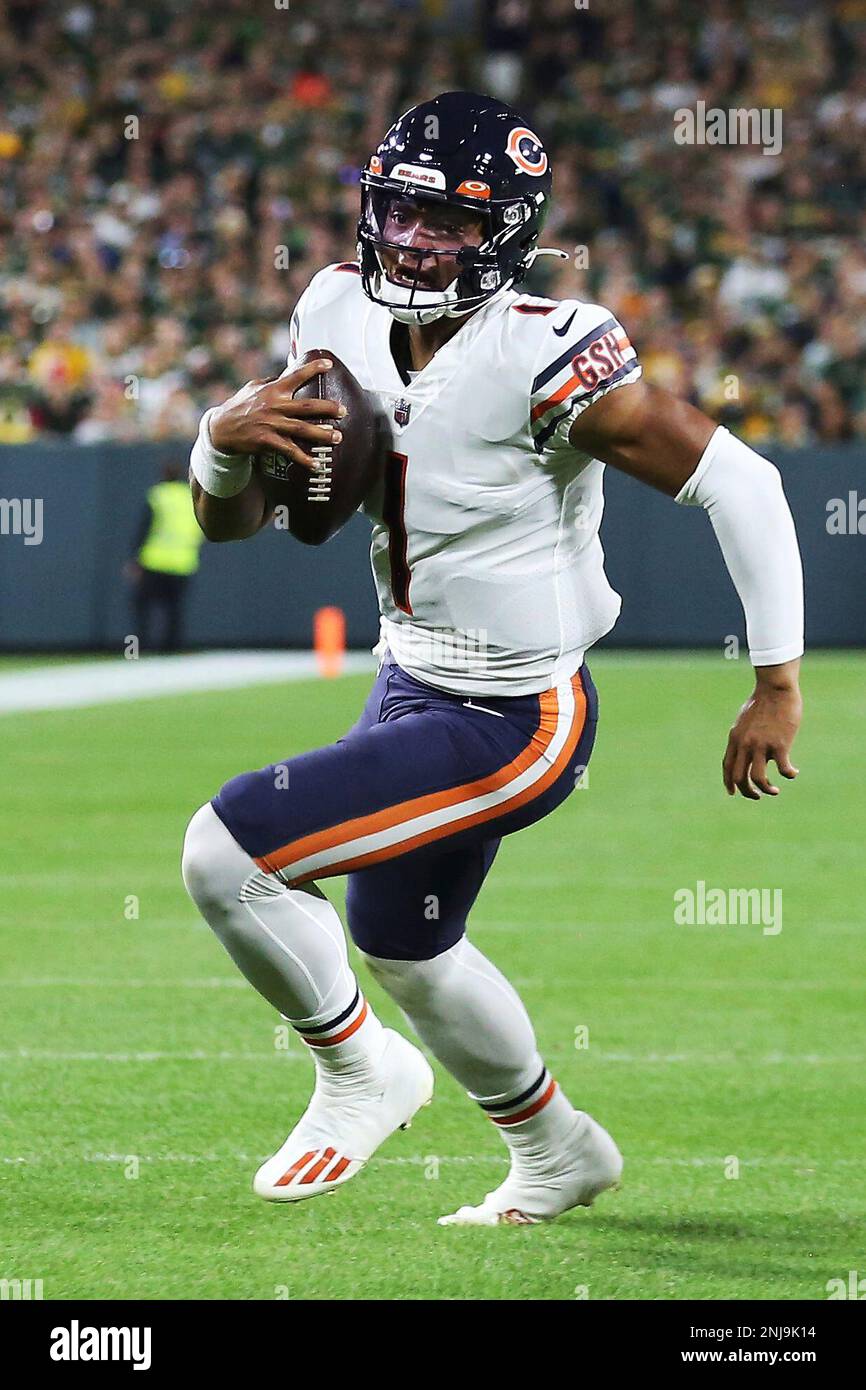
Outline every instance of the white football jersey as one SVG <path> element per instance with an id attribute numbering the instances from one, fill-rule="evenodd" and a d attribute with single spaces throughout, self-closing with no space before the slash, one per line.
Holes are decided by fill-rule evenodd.
<path id="1" fill-rule="evenodd" d="M 587 648 L 614 626 L 622 601 L 606 580 L 599 529 L 603 508 L 603 464 L 568 445 L 569 426 L 580 412 L 611 389 L 637 380 L 641 372 L 634 350 L 618 320 L 604 307 L 575 300 L 549 301 L 511 291 L 498 295 L 474 313 L 408 384 L 403 382 L 391 352 L 392 315 L 364 295 L 356 263 L 346 263 L 321 270 L 303 293 L 293 317 L 291 366 L 309 349 L 331 350 L 381 403 L 394 435 L 383 481 L 362 508 L 373 522 L 371 559 L 381 612 L 381 637 L 400 666 L 420 680 L 457 693 L 514 696 L 539 693 L 575 673 Z"/>

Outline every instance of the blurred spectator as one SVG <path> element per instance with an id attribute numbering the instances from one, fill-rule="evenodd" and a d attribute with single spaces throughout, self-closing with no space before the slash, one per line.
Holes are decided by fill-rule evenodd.
<path id="1" fill-rule="evenodd" d="M 169 464 L 163 471 L 161 481 L 149 489 L 133 548 L 135 557 L 127 563 L 126 574 L 132 583 L 135 629 L 141 651 L 175 652 L 182 642 L 183 610 L 191 577 L 198 569 L 199 553 L 204 537 L 196 521 L 185 468 Z M 157 624 L 161 620 L 162 630 L 157 637 Z"/>
<path id="2" fill-rule="evenodd" d="M 538 262 L 527 287 L 540 293 L 601 299 L 622 315 L 652 378 L 682 393 L 752 439 L 833 440 L 864 436 L 866 413 L 866 0 L 706 0 L 612 0 L 582 8 L 569 0 L 319 0 L 315 6 L 276 5 L 270 0 L 142 0 L 13 0 L 0 15 L 0 443 L 53 433 L 85 440 L 191 437 L 198 414 L 245 379 L 282 370 L 292 304 L 311 275 L 324 264 L 354 256 L 358 169 L 397 113 L 416 100 L 456 86 L 487 90 L 524 108 L 549 145 L 555 174 L 553 211 L 543 240 L 577 254 L 571 263 Z M 679 145 L 672 140 L 675 112 L 700 100 L 710 107 L 781 107 L 784 121 L 782 153 L 768 157 L 755 147 Z"/>

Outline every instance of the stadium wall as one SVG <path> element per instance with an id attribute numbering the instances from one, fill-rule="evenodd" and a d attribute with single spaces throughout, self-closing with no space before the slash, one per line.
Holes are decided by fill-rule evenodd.
<path id="1" fill-rule="evenodd" d="M 131 628 L 128 584 L 122 577 L 146 491 L 166 462 L 186 461 L 187 445 L 167 444 L 73 446 L 43 443 L 0 447 L 0 648 L 7 650 L 118 649 Z M 369 525 L 359 516 L 321 551 L 304 547 L 272 529 L 243 544 L 206 545 L 189 600 L 186 626 L 188 646 L 309 646 L 313 611 L 329 603 L 345 610 L 349 646 L 370 646 L 377 637 L 376 605 L 368 565 Z M 605 646 L 721 646 L 728 634 L 744 635 L 741 611 L 705 516 L 695 509 L 686 509 L 608 469 L 603 534 L 609 578 L 623 597 L 623 614 Z M 866 448 L 853 446 L 790 451 L 773 450 L 798 527 L 807 579 L 807 636 L 811 645 L 866 645 L 866 535 L 857 532 L 857 503 L 863 499 L 862 527 L 866 534 L 866 496 L 862 483 Z M 38 545 L 15 533 L 16 500 L 42 501 L 42 534 Z M 832 529 L 844 509 L 847 525 L 841 532 Z"/>

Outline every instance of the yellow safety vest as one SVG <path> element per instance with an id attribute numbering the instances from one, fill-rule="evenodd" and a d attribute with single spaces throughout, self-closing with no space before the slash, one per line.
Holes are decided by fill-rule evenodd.
<path id="1" fill-rule="evenodd" d="M 147 497 L 153 516 L 151 527 L 138 555 L 138 561 L 143 568 L 163 573 L 179 575 L 190 575 L 198 569 L 199 551 L 204 539 L 195 517 L 190 491 L 186 483 L 178 481 L 157 483 L 148 492 Z"/>

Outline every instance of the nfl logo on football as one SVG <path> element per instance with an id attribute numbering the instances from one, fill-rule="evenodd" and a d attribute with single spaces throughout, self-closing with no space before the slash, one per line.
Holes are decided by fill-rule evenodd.
<path id="1" fill-rule="evenodd" d="M 284 456 L 275 452 L 270 452 L 263 455 L 262 460 L 262 468 L 267 475 L 276 479 L 284 479 L 289 475 L 290 461 Z"/>

